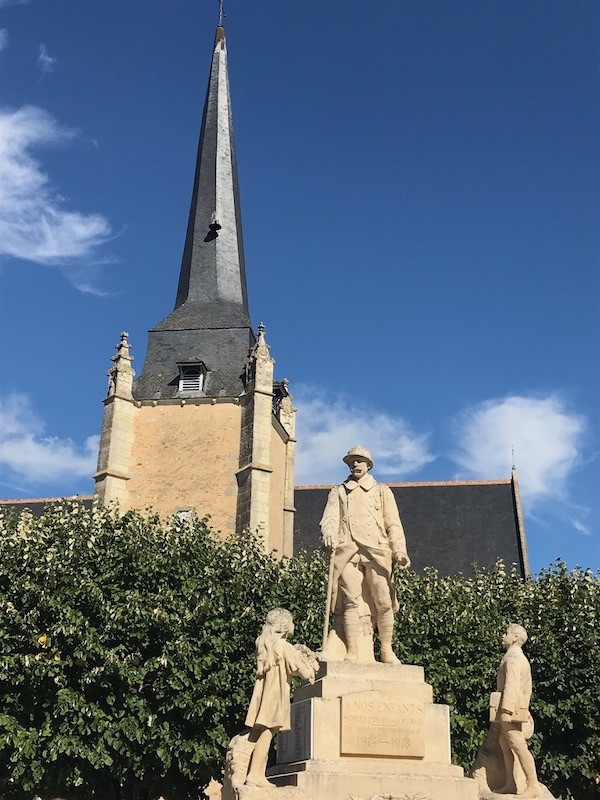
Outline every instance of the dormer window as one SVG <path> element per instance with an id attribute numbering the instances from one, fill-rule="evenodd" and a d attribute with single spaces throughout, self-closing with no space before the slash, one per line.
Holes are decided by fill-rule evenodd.
<path id="1" fill-rule="evenodd" d="M 205 368 L 202 362 L 179 364 L 179 372 L 180 370 L 178 393 L 190 393 L 201 392 L 203 389 L 205 373 Z"/>

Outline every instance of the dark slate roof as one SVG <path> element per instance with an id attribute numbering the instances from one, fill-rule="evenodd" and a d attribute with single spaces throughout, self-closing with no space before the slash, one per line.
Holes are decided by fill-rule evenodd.
<path id="1" fill-rule="evenodd" d="M 179 371 L 177 364 L 202 361 L 207 369 L 203 393 L 207 396 L 239 396 L 243 390 L 242 374 L 247 357 L 255 342 L 254 334 L 250 328 L 225 328 L 221 329 L 165 331 L 150 331 L 146 360 L 142 374 L 134 384 L 133 395 L 138 400 L 170 398 L 177 396 Z"/>
<path id="2" fill-rule="evenodd" d="M 30 510 L 34 517 L 41 517 L 44 511 L 46 506 L 67 500 L 77 500 L 81 502 L 84 507 L 88 509 L 92 507 L 94 498 L 90 495 L 83 496 L 78 494 L 77 496 L 65 498 L 48 498 L 4 499 L 0 500 L 0 511 L 14 511 L 19 514 L 26 509 Z"/>
<path id="3" fill-rule="evenodd" d="M 216 34 L 198 148 L 191 204 L 174 311 L 149 331 L 149 344 L 143 371 L 134 385 L 133 394 L 137 400 L 172 398 L 177 394 L 178 362 L 202 361 L 209 370 L 203 392 L 208 396 L 239 396 L 244 388 L 241 377 L 247 355 L 255 341 L 249 317 L 237 168 L 233 131 L 224 28 L 218 26 Z"/>
<path id="4" fill-rule="evenodd" d="M 523 575 L 528 572 L 528 566 L 524 535 L 518 516 L 513 484 L 510 480 L 484 481 L 388 484 L 395 495 L 406 535 L 408 552 L 414 569 L 418 571 L 427 566 L 434 567 L 443 575 L 470 574 L 474 563 L 486 568 L 492 568 L 497 559 L 501 559 L 508 565 L 515 563 Z M 330 486 L 295 487 L 295 507 L 294 554 L 304 550 L 311 552 L 320 546 L 319 522 L 323 512 Z"/>

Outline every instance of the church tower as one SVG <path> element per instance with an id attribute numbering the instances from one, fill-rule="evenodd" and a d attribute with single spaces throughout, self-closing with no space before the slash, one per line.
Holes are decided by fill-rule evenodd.
<path id="1" fill-rule="evenodd" d="M 225 535 L 239 529 L 259 530 L 268 550 L 276 550 L 279 555 L 291 555 L 293 546 L 294 482 L 294 411 L 286 381 L 274 381 L 272 359 L 262 323 L 255 335 L 249 318 L 238 181 L 233 131 L 224 28 L 219 25 L 216 33 L 197 156 L 191 204 L 174 310 L 150 331 L 146 360 L 138 380 L 134 379 L 128 334 L 122 333 L 109 375 L 109 387 L 104 410 L 95 494 L 103 505 L 116 500 L 122 510 L 151 508 L 164 516 L 194 511 L 201 516 L 211 514 L 210 524 Z"/>

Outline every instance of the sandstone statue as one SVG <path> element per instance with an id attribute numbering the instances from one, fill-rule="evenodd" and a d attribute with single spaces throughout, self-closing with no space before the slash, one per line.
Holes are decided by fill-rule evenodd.
<path id="1" fill-rule="evenodd" d="M 501 641 L 506 651 L 498 669 L 496 691 L 490 695 L 490 727 L 487 737 L 478 754 L 472 776 L 480 783 L 482 796 L 515 795 L 519 798 L 533 798 L 552 797 L 547 789 L 538 782 L 534 759 L 527 746 L 527 740 L 533 735 L 533 720 L 529 711 L 529 705 L 532 691 L 531 668 L 522 648 L 527 640 L 527 633 L 521 625 L 509 624 Z"/>
<path id="2" fill-rule="evenodd" d="M 313 683 L 319 666 L 316 656 L 306 646 L 299 644 L 293 645 L 286 639 L 294 633 L 293 616 L 287 609 L 277 608 L 269 612 L 261 632 L 256 641 L 256 655 L 257 663 L 255 684 L 245 722 L 249 729 L 234 737 L 229 744 L 226 757 L 223 786 L 213 780 L 208 788 L 216 800 L 243 800 L 247 798 L 297 798 L 297 792 L 287 788 L 278 789 L 267 779 L 265 773 L 270 746 L 274 735 L 281 731 L 290 730 L 290 685 L 292 678 L 296 676 Z M 264 790 L 257 794 L 251 793 L 254 788 Z"/>
<path id="3" fill-rule="evenodd" d="M 394 563 L 405 569 L 410 566 L 403 529 L 395 499 L 389 487 L 376 481 L 370 473 L 374 463 L 368 450 L 361 446 L 355 446 L 342 458 L 350 469 L 350 475 L 345 482 L 330 491 L 324 513 L 320 523 L 324 546 L 331 551 L 330 582 L 328 604 L 336 616 L 335 630 L 345 646 L 342 657 L 350 661 L 372 661 L 372 644 L 370 658 L 362 644 L 366 636 L 372 636 L 374 621 L 379 633 L 381 648 L 381 661 L 385 663 L 400 663 L 392 649 L 392 638 L 395 614 L 399 608 L 393 576 Z M 332 648 L 324 642 L 324 658 L 331 657 Z"/>
<path id="4" fill-rule="evenodd" d="M 271 786 L 265 775 L 267 759 L 273 734 L 290 729 L 290 683 L 294 675 L 313 683 L 319 667 L 316 657 L 303 645 L 293 645 L 285 640 L 294 633 L 293 617 L 289 611 L 278 608 L 269 612 L 262 630 L 256 641 L 257 668 L 255 685 L 245 723 L 251 730 L 248 741 L 254 747 L 245 784 L 256 786 Z"/>

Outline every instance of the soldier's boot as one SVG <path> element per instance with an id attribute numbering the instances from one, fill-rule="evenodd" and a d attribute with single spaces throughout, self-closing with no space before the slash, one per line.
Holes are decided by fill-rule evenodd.
<path id="1" fill-rule="evenodd" d="M 378 613 L 377 621 L 377 625 L 380 638 L 381 648 L 381 662 L 391 664 L 400 664 L 401 662 L 394 653 L 392 649 L 392 640 L 394 624 L 394 612 L 390 609 L 386 611 Z"/>
<path id="2" fill-rule="evenodd" d="M 344 611 L 344 629 L 347 651 L 345 660 L 352 661 L 358 661 L 359 657 L 359 638 L 361 634 L 361 624 L 357 609 L 351 608 Z"/>

